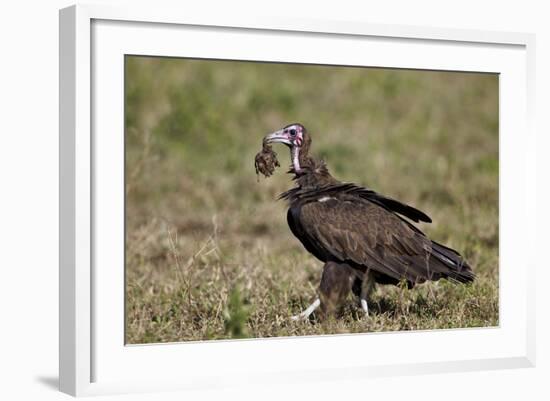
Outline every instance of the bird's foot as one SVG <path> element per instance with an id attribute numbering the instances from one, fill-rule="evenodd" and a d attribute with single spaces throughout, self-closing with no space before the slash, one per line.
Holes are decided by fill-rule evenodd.
<path id="1" fill-rule="evenodd" d="M 361 307 L 364 312 L 366 317 L 369 317 L 369 313 L 367 301 L 365 299 L 361 299 L 360 304 L 361 302 Z"/>
<path id="2" fill-rule="evenodd" d="M 311 305 L 299 314 L 297 315 L 292 316 L 291 319 L 292 321 L 307 320 L 312 313 L 320 306 L 320 300 L 318 297 Z"/>

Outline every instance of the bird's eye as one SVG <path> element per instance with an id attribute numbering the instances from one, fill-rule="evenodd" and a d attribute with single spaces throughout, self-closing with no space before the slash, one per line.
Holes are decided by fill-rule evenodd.
<path id="1" fill-rule="evenodd" d="M 291 129 L 290 132 L 290 136 L 295 137 L 296 135 L 296 131 L 295 129 Z"/>

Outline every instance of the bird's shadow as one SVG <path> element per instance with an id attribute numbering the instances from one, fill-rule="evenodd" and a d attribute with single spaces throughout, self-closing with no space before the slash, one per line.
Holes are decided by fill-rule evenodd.
<path id="1" fill-rule="evenodd" d="M 377 315 L 385 315 L 390 318 L 394 317 L 399 309 L 399 306 L 394 303 L 396 302 L 389 301 L 386 299 L 382 298 L 375 301 L 371 301 L 368 303 L 370 316 Z M 335 317 L 338 318 L 342 318 L 350 313 L 354 320 L 364 320 L 365 316 L 363 311 L 360 306 L 349 302 L 347 305 L 340 308 Z M 320 323 L 327 319 L 317 311 L 315 311 L 306 319 L 309 323 L 314 324 Z"/>
<path id="2" fill-rule="evenodd" d="M 381 299 L 373 303 L 372 301 L 368 303 L 369 307 L 369 316 L 378 315 L 385 315 L 390 318 L 394 316 L 396 311 L 396 306 L 395 304 L 384 299 Z M 342 316 L 346 314 L 351 313 L 354 320 L 365 320 L 365 315 L 363 311 L 359 305 L 353 305 L 341 311 Z"/>
<path id="3" fill-rule="evenodd" d="M 385 299 L 381 299 L 376 302 L 372 302 L 369 306 L 372 311 L 378 314 L 388 314 L 389 318 L 395 314 L 396 306 L 394 303 L 390 302 Z"/>

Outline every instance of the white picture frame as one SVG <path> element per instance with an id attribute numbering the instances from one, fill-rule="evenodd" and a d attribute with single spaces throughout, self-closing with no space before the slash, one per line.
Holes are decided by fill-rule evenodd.
<path id="1" fill-rule="evenodd" d="M 222 16 L 188 15 L 182 10 L 79 5 L 60 10 L 60 390 L 73 395 L 87 395 L 244 385 L 252 379 L 257 383 L 285 383 L 300 381 L 410 374 L 535 366 L 534 283 L 526 278 L 536 268 L 529 238 L 517 238 L 512 230 L 533 232 L 535 211 L 527 200 L 535 191 L 535 138 L 532 126 L 534 75 L 534 36 L 530 34 L 367 24 L 358 22 L 259 18 L 227 19 Z M 123 153 L 122 82 L 124 70 L 120 68 L 124 54 L 137 54 L 392 67 L 492 72 L 500 74 L 500 214 L 500 326 L 495 328 L 268 339 L 134 346 L 124 345 L 122 247 L 123 211 L 123 175 L 119 165 Z M 414 345 L 407 353 L 389 352 L 396 343 Z M 432 345 L 451 341 L 458 346 L 452 350 Z M 319 50 L 332 49 L 327 55 Z"/>

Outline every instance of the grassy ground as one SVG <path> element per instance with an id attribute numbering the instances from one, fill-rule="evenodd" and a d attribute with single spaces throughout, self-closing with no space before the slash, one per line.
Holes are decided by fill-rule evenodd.
<path id="1" fill-rule="evenodd" d="M 358 332 L 492 326 L 498 325 L 498 79 L 496 75 L 226 62 L 130 57 L 126 61 L 126 249 L 127 343 L 142 343 L 231 338 L 306 335 Z M 264 134 L 296 120 L 304 124 L 313 136 L 313 153 L 323 157 L 336 178 L 364 185 L 417 207 L 432 217 L 434 224 L 419 226 L 431 237 L 460 251 L 472 265 L 478 277 L 472 285 L 454 285 L 445 281 L 423 284 L 411 290 L 379 285 L 373 298 L 371 317 L 364 319 L 351 298 L 339 318 L 321 322 L 290 322 L 289 317 L 305 308 L 315 298 L 323 264 L 304 250 L 286 226 L 286 205 L 275 196 L 293 185 L 282 167 L 272 178 L 256 180 L 253 161 Z M 287 149 L 275 147 L 283 166 L 289 162 Z"/>

